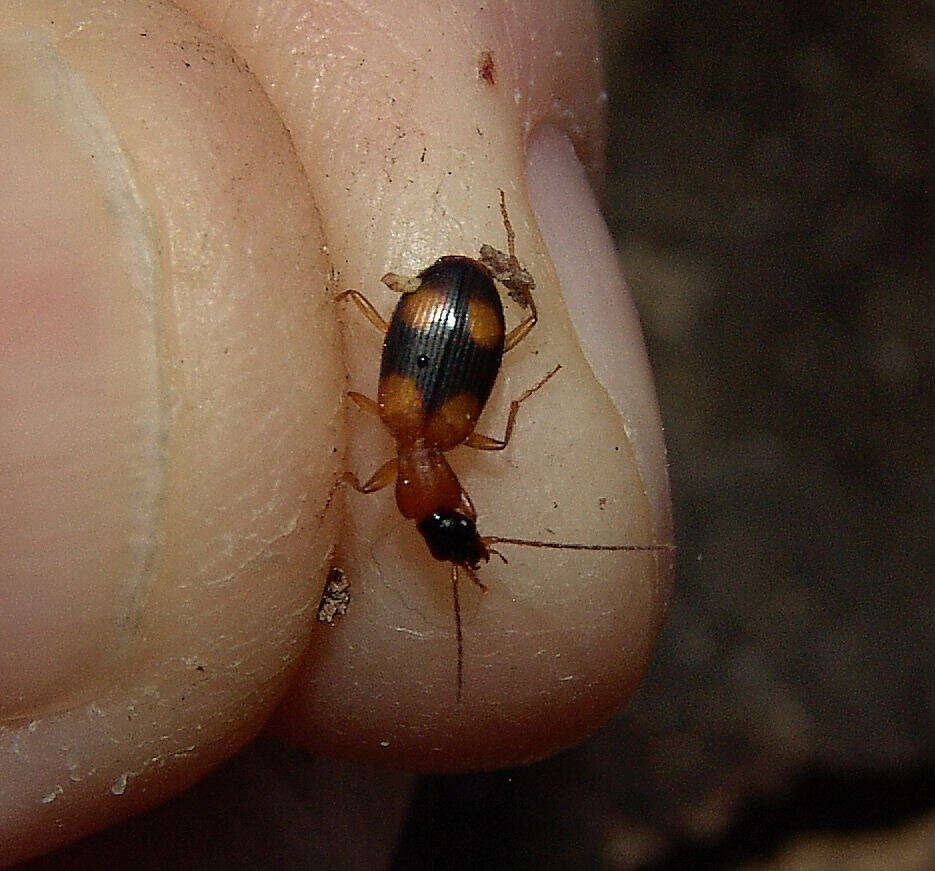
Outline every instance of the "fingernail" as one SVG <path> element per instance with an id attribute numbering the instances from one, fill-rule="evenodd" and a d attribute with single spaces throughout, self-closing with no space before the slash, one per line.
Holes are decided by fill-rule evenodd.
<path id="1" fill-rule="evenodd" d="M 531 204 L 561 284 L 564 300 L 585 355 L 597 380 L 602 384 L 623 419 L 632 444 L 660 540 L 670 535 L 672 527 L 666 459 L 660 416 L 637 312 L 622 275 L 614 245 L 583 167 L 568 136 L 552 125 L 542 125 L 534 131 L 526 147 L 526 180 Z"/>
<path id="2" fill-rule="evenodd" d="M 127 637 L 152 559 L 159 475 L 159 412 L 151 262 L 144 256 L 147 235 L 132 193 L 132 172 L 94 95 L 41 33 L 6 33 L 0 36 L 0 151 L 4 163 L 0 184 L 0 410 L 0 490 L 4 498 L 0 532 L 0 718 L 24 717 L 83 693 L 98 680 Z"/>

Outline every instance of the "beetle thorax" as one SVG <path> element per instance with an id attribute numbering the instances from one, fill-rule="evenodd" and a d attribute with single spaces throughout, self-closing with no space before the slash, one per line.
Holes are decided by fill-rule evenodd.
<path id="1" fill-rule="evenodd" d="M 410 445 L 400 444 L 398 448 L 398 469 L 396 485 L 396 499 L 400 513 L 406 518 L 420 520 L 437 512 L 461 511 L 469 516 L 473 514 L 473 509 L 463 492 L 460 484 L 441 451 L 434 447 L 428 447 L 420 440 Z"/>

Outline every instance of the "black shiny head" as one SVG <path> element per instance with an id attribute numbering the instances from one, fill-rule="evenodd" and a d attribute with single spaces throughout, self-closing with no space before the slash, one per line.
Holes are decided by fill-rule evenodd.
<path id="1" fill-rule="evenodd" d="M 436 512 L 418 523 L 417 528 L 424 538 L 433 556 L 438 560 L 477 569 L 481 560 L 489 561 L 489 553 L 479 536 L 474 521 L 459 512 Z"/>

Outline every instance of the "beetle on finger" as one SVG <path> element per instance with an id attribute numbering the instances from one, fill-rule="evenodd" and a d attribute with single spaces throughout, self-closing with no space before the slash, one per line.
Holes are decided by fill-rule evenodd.
<path id="1" fill-rule="evenodd" d="M 670 549 L 670 545 L 596 545 L 530 540 L 498 536 L 479 536 L 475 506 L 444 456 L 458 445 L 495 452 L 508 447 L 520 406 L 547 383 L 561 368 L 558 364 L 536 384 L 511 402 L 503 439 L 481 434 L 474 429 L 491 393 L 505 353 L 518 346 L 538 322 L 533 278 L 520 264 L 515 253 L 515 237 L 506 208 L 504 192 L 500 190 L 500 208 L 508 243 L 508 255 L 485 244 L 478 259 L 455 255 L 445 255 L 411 278 L 388 272 L 381 281 L 401 296 L 388 324 L 368 299 L 356 290 L 345 290 L 336 299 L 351 299 L 369 321 L 385 334 L 376 401 L 354 390 L 347 394 L 360 409 L 377 416 L 396 441 L 396 454 L 363 483 L 351 472 L 343 479 L 361 493 L 374 493 L 395 482 L 396 504 L 403 517 L 414 521 L 434 559 L 450 563 L 457 641 L 457 697 L 460 702 L 463 684 L 463 638 L 458 590 L 459 571 L 463 570 L 479 588 L 488 589 L 477 577 L 477 568 L 494 554 L 506 560 L 493 546 L 499 543 L 578 550 L 649 551 Z M 526 312 L 519 324 L 507 332 L 502 301 L 495 282 L 500 282 Z"/>

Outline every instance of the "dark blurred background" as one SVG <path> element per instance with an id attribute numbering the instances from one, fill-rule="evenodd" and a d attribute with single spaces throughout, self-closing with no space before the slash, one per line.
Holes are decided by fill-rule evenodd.
<path id="1" fill-rule="evenodd" d="M 491 774 L 421 779 L 392 871 L 660 871 L 672 869 L 932 871 L 935 867 L 935 764 L 930 511 L 932 504 L 932 261 L 933 7 L 920 3 L 604 1 L 611 120 L 606 210 L 645 323 L 666 425 L 680 556 L 674 604 L 645 684 L 627 710 L 586 745 L 536 766 Z M 377 821 L 341 794 L 340 771 L 269 743 L 257 742 L 197 787 L 154 812 L 30 866 L 36 869 L 254 867 L 367 869 L 367 836 L 393 820 L 394 808 Z M 304 836 L 310 816 L 330 814 L 345 856 Z M 328 778 L 338 783 L 330 799 L 318 792 Z"/>

